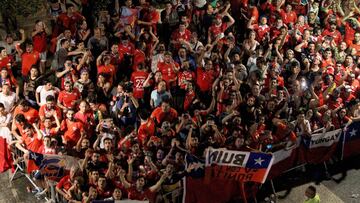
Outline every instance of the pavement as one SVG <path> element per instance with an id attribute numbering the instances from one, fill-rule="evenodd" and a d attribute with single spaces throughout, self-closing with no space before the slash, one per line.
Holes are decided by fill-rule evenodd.
<path id="1" fill-rule="evenodd" d="M 316 187 L 322 203 L 360 203 L 360 167 L 359 156 L 344 161 L 340 161 L 333 164 L 327 164 L 329 175 L 325 173 L 324 174 L 325 168 L 323 164 L 317 165 L 309 165 L 304 168 L 300 168 L 283 175 L 273 181 L 278 199 L 277 203 L 303 203 L 305 199 L 304 192 L 309 185 L 312 185 Z M 268 193 L 264 196 L 269 196 L 272 190 L 271 186 L 269 183 L 262 189 Z"/>
<path id="2" fill-rule="evenodd" d="M 0 203 L 41 203 L 46 201 L 44 200 L 39 200 L 35 198 L 33 194 L 27 192 L 26 187 L 30 186 L 30 182 L 23 176 L 16 176 L 19 178 L 16 178 L 11 182 L 10 183 L 9 172 L 5 172 L 0 174 Z"/>

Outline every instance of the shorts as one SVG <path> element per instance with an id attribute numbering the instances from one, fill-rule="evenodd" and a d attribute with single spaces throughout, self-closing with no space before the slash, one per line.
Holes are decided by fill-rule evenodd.
<path id="1" fill-rule="evenodd" d="M 42 62 L 46 62 L 47 56 L 47 52 L 45 51 L 43 52 L 41 52 L 40 55 L 40 59 Z"/>

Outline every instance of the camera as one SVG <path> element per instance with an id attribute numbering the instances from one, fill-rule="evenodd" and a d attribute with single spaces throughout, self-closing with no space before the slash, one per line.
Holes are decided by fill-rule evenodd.
<path id="1" fill-rule="evenodd" d="M 133 91 L 133 83 L 132 82 L 129 82 L 125 83 L 125 84 L 123 88 L 126 93 L 129 93 Z"/>

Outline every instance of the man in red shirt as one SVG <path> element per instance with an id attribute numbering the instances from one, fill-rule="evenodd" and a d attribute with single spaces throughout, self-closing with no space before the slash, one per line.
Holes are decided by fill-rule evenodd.
<path id="1" fill-rule="evenodd" d="M 258 19 L 256 19 L 252 17 L 249 21 L 247 27 L 252 30 L 256 31 L 257 35 L 257 40 L 260 42 L 264 40 L 266 36 L 269 32 L 270 31 L 270 27 L 267 24 L 267 18 L 264 16 L 260 18 L 260 24 L 253 24 L 251 23 Z"/>
<path id="2" fill-rule="evenodd" d="M 81 98 L 81 95 L 78 89 L 77 88 L 73 88 L 73 85 L 71 81 L 66 81 L 64 85 L 65 90 L 63 90 L 59 93 L 57 105 L 62 109 L 65 110 L 70 108 L 74 108 Z"/>
<path id="3" fill-rule="evenodd" d="M 75 8 L 73 4 L 68 4 L 66 5 L 67 9 L 67 12 L 59 15 L 57 20 L 59 25 L 60 25 L 65 29 L 70 29 L 72 34 L 75 34 L 77 24 L 83 20 L 87 20 L 81 14 L 76 11 L 75 12 Z"/>
<path id="4" fill-rule="evenodd" d="M 75 146 L 84 132 L 84 125 L 80 122 L 75 120 L 74 117 L 75 111 L 72 109 L 68 109 L 66 115 L 66 119 L 62 121 L 61 126 L 61 131 L 65 132 L 64 133 L 63 138 L 63 143 L 69 148 L 71 148 Z"/>
<path id="5" fill-rule="evenodd" d="M 39 118 L 39 114 L 37 110 L 31 107 L 30 106 L 29 102 L 25 100 L 23 100 L 15 109 L 13 113 L 13 117 L 14 117 L 13 123 L 15 123 L 15 119 L 16 115 L 21 114 L 23 114 L 26 120 L 31 124 L 32 124 L 38 120 Z"/>
<path id="6" fill-rule="evenodd" d="M 229 22 L 225 23 L 222 22 L 223 15 L 217 15 L 216 18 L 215 23 L 209 28 L 208 35 L 208 44 L 211 44 L 216 38 L 220 36 L 222 39 L 221 35 L 224 36 L 224 32 L 232 25 L 233 25 L 235 21 L 232 17 L 227 11 L 225 14 L 229 19 Z"/>
<path id="7" fill-rule="evenodd" d="M 217 75 L 216 71 L 214 70 L 213 63 L 211 60 L 207 60 L 205 63 L 205 67 L 198 67 L 196 71 L 196 82 L 197 86 L 202 93 L 210 91 L 213 83 Z"/>
<path id="8" fill-rule="evenodd" d="M 111 58 L 110 56 L 105 53 L 107 52 L 102 52 L 97 59 L 96 63 L 97 67 L 97 71 L 98 77 L 100 74 L 104 74 L 109 76 L 110 83 L 113 84 L 113 82 L 115 78 L 116 74 L 116 70 L 115 66 L 110 63 L 111 62 Z"/>
<path id="9" fill-rule="evenodd" d="M 45 72 L 46 55 L 47 47 L 47 29 L 45 23 L 39 20 L 35 22 L 35 27 L 32 33 L 32 40 L 34 45 L 33 49 L 39 53 L 40 53 L 40 57 L 41 61 L 40 66 L 40 72 L 43 73 Z"/>
<path id="10" fill-rule="evenodd" d="M 155 135 L 156 124 L 155 123 L 153 119 L 149 118 L 149 114 L 148 111 L 144 110 L 142 110 L 139 112 L 139 116 L 141 120 L 140 126 L 138 130 L 138 137 L 139 143 L 143 146 L 145 146 L 147 142 L 150 137 Z"/>
<path id="11" fill-rule="evenodd" d="M 61 110 L 60 108 L 56 106 L 55 101 L 55 97 L 51 95 L 50 95 L 46 97 L 46 104 L 42 105 L 39 110 L 39 116 L 41 121 L 43 122 L 45 119 L 46 118 L 52 118 L 52 122 L 55 123 L 55 119 L 53 119 L 53 114 L 55 110 L 56 112 L 56 114 L 59 120 L 61 119 Z"/>
<path id="12" fill-rule="evenodd" d="M 134 52 L 133 63 L 133 70 L 134 72 L 137 68 L 138 64 L 143 63 L 145 63 L 146 57 L 145 51 L 146 49 L 146 44 L 147 43 L 143 42 L 142 43 L 141 42 L 137 48 L 136 48 Z"/>
<path id="13" fill-rule="evenodd" d="M 169 101 L 163 100 L 160 107 L 155 108 L 151 115 L 151 119 L 152 117 L 160 127 L 162 123 L 162 122 L 167 121 L 171 123 L 175 122 L 178 116 L 178 114 L 176 110 L 170 106 L 170 105 Z"/>
<path id="14" fill-rule="evenodd" d="M 137 99 L 142 99 L 144 96 L 144 89 L 143 85 L 149 74 L 146 70 L 143 63 L 141 63 L 137 65 L 137 69 L 136 71 L 132 73 L 130 81 L 134 84 L 133 89 L 133 96 Z"/>
<path id="15" fill-rule="evenodd" d="M 158 63 L 158 69 L 162 74 L 163 79 L 167 84 L 168 87 L 171 87 L 175 85 L 176 83 L 177 77 L 177 73 L 179 70 L 179 65 L 175 62 L 173 61 L 171 52 L 166 52 L 164 55 L 164 61 Z"/>
<path id="16" fill-rule="evenodd" d="M 360 32 L 356 32 L 354 35 L 354 39 L 352 44 L 351 42 L 350 49 L 355 49 L 355 52 L 358 57 L 360 57 Z"/>
<path id="17" fill-rule="evenodd" d="M 330 22 L 330 29 L 325 29 L 322 34 L 323 37 L 328 37 L 333 39 L 338 46 L 342 40 L 342 36 L 340 32 L 336 29 L 337 27 L 336 23 L 332 22 L 331 24 Z"/>
<path id="18" fill-rule="evenodd" d="M 183 42 L 184 41 L 189 42 L 191 37 L 191 30 L 190 32 L 187 28 L 186 30 L 186 24 L 184 23 L 180 23 L 179 28 L 174 31 L 171 35 L 171 43 L 174 47 L 176 51 L 180 48 Z"/>
<path id="19" fill-rule="evenodd" d="M 282 9 L 281 8 L 280 14 L 284 23 L 285 24 L 291 27 L 294 25 L 297 20 L 297 16 L 296 12 L 293 11 L 292 8 L 291 4 L 287 4 L 286 7 L 286 11 L 285 11 Z"/>
<path id="20" fill-rule="evenodd" d="M 134 44 L 130 42 L 128 37 L 127 36 L 123 36 L 121 39 L 121 43 L 118 46 L 118 52 L 120 60 L 121 62 L 124 59 L 125 55 L 130 55 L 132 56 L 134 54 L 135 48 Z"/>
<path id="21" fill-rule="evenodd" d="M 40 58 L 40 56 L 39 52 L 33 50 L 33 44 L 29 42 L 27 43 L 26 44 L 26 49 L 25 53 L 21 53 L 23 52 L 20 48 L 18 49 L 17 50 L 19 54 L 20 56 L 21 54 L 22 63 L 22 67 L 21 71 L 22 75 L 24 78 L 27 77 L 30 70 L 32 66 L 37 64 Z"/>
<path id="22" fill-rule="evenodd" d="M 40 133 L 35 133 L 33 128 L 29 123 L 25 124 L 23 128 L 24 136 L 22 142 L 26 145 L 26 149 L 27 149 L 34 152 L 40 152 L 38 151 L 43 144 L 42 138 L 42 134 Z M 34 123 L 33 125 L 35 125 Z"/>

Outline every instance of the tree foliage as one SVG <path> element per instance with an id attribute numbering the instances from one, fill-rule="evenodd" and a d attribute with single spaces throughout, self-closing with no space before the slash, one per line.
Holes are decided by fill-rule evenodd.
<path id="1" fill-rule="evenodd" d="M 18 27 L 18 16 L 21 16 L 26 18 L 38 12 L 43 7 L 46 2 L 46 0 L 0 0 L 0 13 L 2 17 L 4 26 L 4 29 L 8 32 L 15 31 Z"/>

